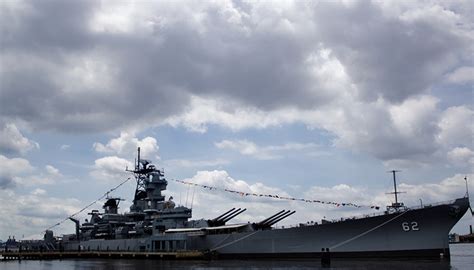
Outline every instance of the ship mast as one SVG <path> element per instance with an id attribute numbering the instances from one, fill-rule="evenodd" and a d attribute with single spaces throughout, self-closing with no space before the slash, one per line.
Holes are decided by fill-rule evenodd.
<path id="1" fill-rule="evenodd" d="M 393 171 L 389 171 L 392 173 L 393 177 L 394 191 L 393 193 L 395 197 L 395 204 L 399 205 L 398 204 L 398 193 L 400 192 L 397 192 L 396 177 L 396 172 L 400 172 L 396 170 L 391 170 Z"/>
<path id="2" fill-rule="evenodd" d="M 141 199 L 141 196 L 145 196 L 142 194 L 146 194 L 146 182 L 147 180 L 146 175 L 150 170 L 147 169 L 148 161 L 144 160 L 142 162 L 140 155 L 140 147 L 138 147 L 137 152 L 137 157 L 134 170 L 125 170 L 133 173 L 137 182 L 134 198 L 133 200 L 134 204 L 139 200 Z"/>
<path id="3" fill-rule="evenodd" d="M 404 208 L 404 204 L 400 202 L 399 204 L 398 199 L 398 194 L 402 193 L 406 193 L 404 192 L 397 191 L 396 174 L 396 173 L 401 171 L 397 170 L 390 170 L 392 171 L 388 171 L 388 173 L 392 173 L 393 177 L 394 192 L 386 193 L 389 194 L 394 194 L 395 199 L 395 203 L 392 203 L 392 205 L 387 207 L 387 209 L 393 209 L 396 211 L 400 208 Z"/>
<path id="4" fill-rule="evenodd" d="M 466 189 L 466 193 L 465 197 L 469 198 L 468 182 L 467 176 L 465 176 L 464 181 L 465 179 Z"/>
<path id="5" fill-rule="evenodd" d="M 145 180 L 146 180 L 142 175 L 140 167 L 141 160 L 140 157 L 140 147 L 138 147 L 137 152 L 137 161 L 134 173 L 136 178 L 137 184 L 137 185 L 135 193 L 134 201 L 138 199 L 138 195 L 140 191 L 145 189 Z"/>

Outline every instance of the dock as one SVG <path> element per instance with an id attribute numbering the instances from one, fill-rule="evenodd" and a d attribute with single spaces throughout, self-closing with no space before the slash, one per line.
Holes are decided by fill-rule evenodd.
<path id="1" fill-rule="evenodd" d="M 13 252 L 0 252 L 1 261 L 16 260 L 46 260 L 69 259 L 79 259 L 99 258 L 104 259 L 108 258 L 113 259 L 159 259 L 176 260 L 199 259 L 205 258 L 205 254 L 203 252 L 195 251 L 164 252 L 145 252 L 113 251 L 62 251 L 64 252 L 56 251 L 41 252 L 33 251 L 35 252 L 26 251 L 20 252 L 17 251 Z"/>

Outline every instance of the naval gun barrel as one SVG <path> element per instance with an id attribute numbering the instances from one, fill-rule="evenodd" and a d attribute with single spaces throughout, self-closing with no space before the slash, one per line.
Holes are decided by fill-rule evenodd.
<path id="1" fill-rule="evenodd" d="M 285 210 L 284 209 L 282 213 L 275 216 L 269 219 L 262 224 L 262 225 L 266 225 L 272 223 L 273 221 L 274 220 L 275 220 L 289 213 L 290 212 L 292 211 L 288 210 L 288 211 Z"/>
<path id="2" fill-rule="evenodd" d="M 291 215 L 293 215 L 296 211 L 289 211 L 283 215 L 279 217 L 274 219 L 274 220 L 268 222 L 264 225 L 271 226 L 284 219 L 290 216 Z"/>
<path id="3" fill-rule="evenodd" d="M 280 215 L 286 211 L 284 210 L 283 210 L 279 212 L 259 222 L 258 224 L 263 224 L 267 222 L 269 220 L 279 215 Z"/>
<path id="4" fill-rule="evenodd" d="M 233 216 L 233 215 L 241 210 L 241 208 L 238 208 L 236 209 L 222 217 L 218 220 L 216 221 L 222 222 L 231 216 Z"/>
<path id="5" fill-rule="evenodd" d="M 216 221 L 220 219 L 225 216 L 231 212 L 235 210 L 235 208 L 233 208 L 223 214 L 211 220 Z"/>
<path id="6" fill-rule="evenodd" d="M 247 210 L 245 207 L 244 209 L 234 212 L 229 216 L 221 220 L 224 222 L 224 223 L 234 218 Z"/>

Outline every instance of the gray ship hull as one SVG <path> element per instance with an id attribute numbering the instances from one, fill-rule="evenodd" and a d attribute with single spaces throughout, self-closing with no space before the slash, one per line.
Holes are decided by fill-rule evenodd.
<path id="1" fill-rule="evenodd" d="M 189 247 L 199 250 L 210 250 L 224 257 L 311 257 L 320 256 L 322 248 L 330 248 L 332 256 L 339 257 L 395 257 L 399 256 L 436 257 L 440 258 L 440 253 L 449 258 L 448 234 L 452 228 L 466 212 L 469 206 L 468 198 L 463 198 L 455 201 L 454 203 L 412 210 L 400 213 L 343 221 L 326 224 L 293 228 L 267 230 L 243 233 L 208 235 L 204 237 L 190 237 L 188 241 Z"/>
<path id="2" fill-rule="evenodd" d="M 151 252 L 156 251 L 189 250 L 207 251 L 211 254 L 224 258 L 250 258 L 254 257 L 268 258 L 277 257 L 312 258 L 321 256 L 321 248 L 329 248 L 333 257 L 415 257 L 438 258 L 442 256 L 449 258 L 449 251 L 448 234 L 452 228 L 466 212 L 469 207 L 469 198 L 462 198 L 450 203 L 393 213 L 355 219 L 348 219 L 324 224 L 303 226 L 293 228 L 258 230 L 242 232 L 224 233 L 178 233 L 154 235 L 144 238 L 103 240 L 99 239 L 65 243 L 65 249 L 76 250 L 81 246 L 82 250 L 139 251 Z"/>

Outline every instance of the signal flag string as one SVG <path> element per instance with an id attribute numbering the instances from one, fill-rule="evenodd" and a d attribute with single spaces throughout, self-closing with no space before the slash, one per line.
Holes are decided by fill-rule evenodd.
<path id="1" fill-rule="evenodd" d="M 227 192 L 244 196 L 264 197 L 283 200 L 294 201 L 299 201 L 309 203 L 313 203 L 333 205 L 339 207 L 348 207 L 365 208 L 369 208 L 379 210 L 381 207 L 374 205 L 361 205 L 353 203 L 344 203 L 318 200 L 308 199 L 290 197 L 268 194 L 264 194 L 244 192 L 225 188 L 220 188 L 212 186 L 198 184 L 181 180 L 171 179 L 173 181 L 183 184 L 191 186 L 195 186 L 210 190 L 215 190 L 220 191 Z"/>
<path id="2" fill-rule="evenodd" d="M 49 227 L 45 230 L 42 232 L 45 232 L 55 227 L 60 225 L 71 218 L 72 218 L 86 210 L 91 206 L 98 202 L 99 201 L 107 197 L 110 193 L 114 191 L 123 185 L 131 179 L 130 177 L 129 177 L 118 185 L 113 188 L 112 188 L 97 199 L 93 201 L 84 207 L 80 210 L 67 217 L 55 224 Z"/>
<path id="3" fill-rule="evenodd" d="M 187 185 L 200 187 L 205 189 L 221 191 L 227 192 L 244 196 L 264 197 L 283 200 L 296 201 L 300 201 L 308 203 L 314 203 L 334 205 L 338 207 L 347 207 L 345 206 L 360 208 L 365 207 L 378 210 L 381 208 L 379 206 L 371 205 L 372 206 L 364 205 L 360 205 L 352 203 L 343 203 L 327 201 L 307 199 L 290 197 L 276 195 L 252 193 L 233 190 L 225 188 L 220 188 L 212 186 L 198 184 L 181 180 L 171 179 L 173 181 Z M 71 218 L 72 218 L 83 212 L 96 203 L 101 200 L 107 197 L 110 193 L 114 191 L 123 185 L 131 179 L 130 177 L 125 180 L 113 188 L 106 192 L 100 197 L 87 205 L 78 211 L 72 214 L 55 224 L 49 227 L 41 232 L 44 232 L 60 225 Z"/>

